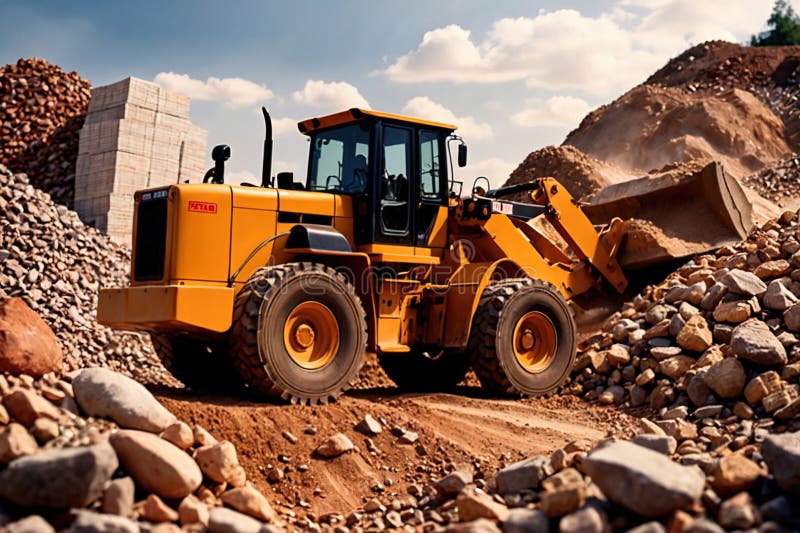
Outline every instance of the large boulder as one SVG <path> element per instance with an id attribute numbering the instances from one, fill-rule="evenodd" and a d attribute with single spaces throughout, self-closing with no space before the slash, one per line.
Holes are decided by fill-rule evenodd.
<path id="1" fill-rule="evenodd" d="M 705 484 L 705 476 L 698 468 L 679 465 L 660 453 L 626 441 L 618 441 L 599 448 L 588 455 L 583 464 L 586 472 L 609 499 L 638 514 L 647 517 L 665 516 L 676 510 L 686 506 L 700 498 Z"/>
<path id="2" fill-rule="evenodd" d="M 731 351 L 738 357 L 752 362 L 756 364 L 769 366 L 776 365 L 785 365 L 787 361 L 787 356 L 785 348 L 765 323 L 757 319 L 751 319 L 735 327 L 732 333 L 730 343 Z"/>
<path id="3" fill-rule="evenodd" d="M 16 459 L 9 464 L 7 469 L 0 473 L 0 498 L 6 499 L 21 507 L 39 507 L 63 509 L 73 507 L 84 507 L 96 500 L 102 495 L 104 487 L 118 466 L 118 461 L 113 448 L 106 442 L 87 447 L 53 449 Z"/>
<path id="4" fill-rule="evenodd" d="M 61 373 L 63 363 L 63 354 L 57 338 L 48 325 L 20 298 L 0 299 L 0 373 L 5 372 L 13 374 L 26 374 L 36 377 L 52 372 Z"/>
<path id="5" fill-rule="evenodd" d="M 770 471 L 781 488 L 796 495 L 800 495 L 800 432 L 770 435 L 766 438 L 762 446 L 762 455 Z"/>
<path id="6" fill-rule="evenodd" d="M 193 459 L 181 449 L 151 433 L 134 430 L 120 430 L 112 435 L 110 440 L 122 464 L 139 486 L 162 497 L 170 499 L 180 499 L 194 492 L 201 485 L 202 475 L 200 469 Z"/>
<path id="7" fill-rule="evenodd" d="M 123 428 L 141 430 L 156 433 L 163 431 L 176 421 L 176 417 L 160 404 L 150 392 L 141 384 L 123 375 L 104 368 L 83 369 L 73 380 L 72 385 L 77 403 L 84 412 L 91 416 L 110 418 Z"/>

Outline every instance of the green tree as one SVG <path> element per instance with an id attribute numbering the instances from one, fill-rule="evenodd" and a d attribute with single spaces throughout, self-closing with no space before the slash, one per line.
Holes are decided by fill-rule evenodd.
<path id="1" fill-rule="evenodd" d="M 800 44 L 800 18 L 793 9 L 787 0 L 776 0 L 773 10 L 767 22 L 767 30 L 751 37 L 750 42 L 751 46 L 775 46 Z"/>

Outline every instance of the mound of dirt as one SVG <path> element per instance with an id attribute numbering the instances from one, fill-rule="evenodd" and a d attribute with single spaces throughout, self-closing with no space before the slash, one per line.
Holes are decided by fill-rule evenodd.
<path id="1" fill-rule="evenodd" d="M 693 93 L 716 94 L 732 88 L 738 88 L 750 91 L 771 108 L 773 112 L 783 120 L 787 129 L 787 138 L 795 151 L 800 150 L 800 55 L 800 46 L 762 47 L 749 47 L 721 41 L 712 41 L 692 47 L 672 60 L 646 80 L 645 84 L 678 87 Z"/>
<path id="2" fill-rule="evenodd" d="M 537 178 L 552 177 L 556 179 L 566 187 L 573 197 L 580 198 L 591 194 L 609 184 L 630 179 L 623 171 L 609 164 L 587 155 L 574 147 L 566 146 L 548 146 L 533 152 L 513 171 L 505 185 L 514 185 L 529 182 Z M 516 198 L 510 196 L 509 199 L 524 200 L 527 195 L 523 193 Z"/>
<path id="3" fill-rule="evenodd" d="M 675 162 L 697 161 L 702 162 L 721 161 L 729 173 L 740 179 L 784 157 L 792 152 L 786 141 L 784 124 L 767 106 L 750 93 L 739 89 L 733 89 L 716 96 L 687 93 L 681 89 L 643 85 L 630 91 L 609 105 L 594 111 L 585 118 L 578 129 L 569 134 L 564 144 L 576 147 L 585 153 L 632 172 L 647 171 Z"/>
<path id="4" fill-rule="evenodd" d="M 79 131 L 82 127 L 90 97 L 90 83 L 74 72 L 66 73 L 58 66 L 38 58 L 18 60 L 17 64 L 0 67 L 0 162 L 14 172 L 26 173 L 31 177 L 32 185 L 50 194 L 55 202 L 71 207 L 74 195 L 74 178 L 78 147 Z"/>

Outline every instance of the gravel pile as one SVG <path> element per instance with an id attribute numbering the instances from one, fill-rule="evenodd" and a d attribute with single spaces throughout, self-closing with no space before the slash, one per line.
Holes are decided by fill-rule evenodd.
<path id="1" fill-rule="evenodd" d="M 15 172 L 26 173 L 31 176 L 33 185 L 49 193 L 55 202 L 69 207 L 73 205 L 75 168 L 78 150 L 79 131 L 82 126 L 90 97 L 90 83 L 74 72 L 66 73 L 61 68 L 42 59 L 21 59 L 15 64 L 0 68 L 0 164 L 6 165 Z"/>
<path id="2" fill-rule="evenodd" d="M 452 472 L 431 484 L 408 484 L 405 493 L 386 501 L 376 498 L 347 515 L 329 515 L 322 518 L 341 531 L 411 527 L 421 531 L 587 532 L 628 531 L 658 533 L 669 531 L 720 532 L 727 530 L 794 531 L 800 526 L 800 511 L 794 503 L 800 487 L 800 433 L 770 435 L 761 443 L 736 452 L 724 449 L 703 459 L 679 460 L 674 452 L 674 439 L 653 432 L 636 435 L 632 441 L 609 439 L 599 443 L 573 442 L 547 456 L 538 455 L 508 465 L 488 476 L 467 465 L 451 465 Z"/>
<path id="3" fill-rule="evenodd" d="M 193 531 L 214 531 L 269 532 L 281 527 L 281 521 L 266 498 L 249 483 L 234 446 L 228 441 L 219 441 L 200 426 L 190 427 L 164 408 L 141 384 L 112 371 L 100 368 L 83 370 L 61 380 L 50 373 L 41 379 L 0 374 L 0 525 L 7 532 L 32 531 L 157 531 L 180 531 L 179 524 Z"/>
<path id="4" fill-rule="evenodd" d="M 747 178 L 745 183 L 757 189 L 761 195 L 780 205 L 785 202 L 794 200 L 800 196 L 800 155 L 795 154 Z"/>
<path id="5" fill-rule="evenodd" d="M 56 205 L 48 195 L 32 186 L 25 174 L 12 174 L 0 165 L 0 296 L 19 296 L 49 324 L 61 343 L 66 371 L 84 367 L 105 366 L 131 375 L 144 382 L 171 382 L 154 353 L 148 337 L 132 333 L 115 331 L 95 323 L 98 287 L 103 286 L 122 286 L 128 283 L 130 253 L 128 249 L 115 243 L 98 231 L 83 224 L 75 213 L 60 205 Z"/>
<path id="6" fill-rule="evenodd" d="M 652 409 L 659 428 L 677 440 L 677 454 L 687 456 L 727 447 L 741 449 L 774 429 L 800 429 L 800 270 L 800 226 L 795 213 L 787 212 L 780 219 L 768 222 L 738 246 L 722 248 L 716 254 L 697 257 L 670 275 L 662 284 L 651 286 L 607 321 L 603 331 L 583 342 L 569 389 L 589 400 L 626 407 Z"/>

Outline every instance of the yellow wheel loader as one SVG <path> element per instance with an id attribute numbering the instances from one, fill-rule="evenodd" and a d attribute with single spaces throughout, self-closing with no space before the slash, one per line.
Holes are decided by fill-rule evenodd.
<path id="1" fill-rule="evenodd" d="M 375 353 L 391 379 L 406 389 L 445 389 L 459 382 L 471 366 L 485 388 L 506 394 L 538 395 L 554 391 L 570 374 L 576 352 L 576 326 L 567 301 L 601 284 L 622 292 L 628 282 L 615 257 L 622 237 L 618 218 L 597 229 L 563 186 L 551 178 L 491 191 L 476 187 L 462 198 L 450 150 L 454 145 L 458 166 L 466 165 L 466 147 L 452 125 L 368 110 L 354 109 L 298 123 L 299 131 L 310 139 L 307 177 L 300 183 L 288 172 L 271 176 L 272 143 L 270 115 L 263 109 L 267 132 L 261 183 L 234 185 L 224 183 L 225 165 L 231 150 L 222 144 L 213 150 L 214 165 L 202 183 L 182 184 L 136 192 L 130 287 L 100 289 L 97 321 L 111 327 L 149 332 L 166 367 L 188 385 L 238 384 L 255 392 L 310 405 L 335 399 L 357 379 L 367 351 Z M 562 238 L 562 247 L 528 222 L 541 215 Z M 504 201 L 503 196 L 528 191 L 531 203 Z"/>

